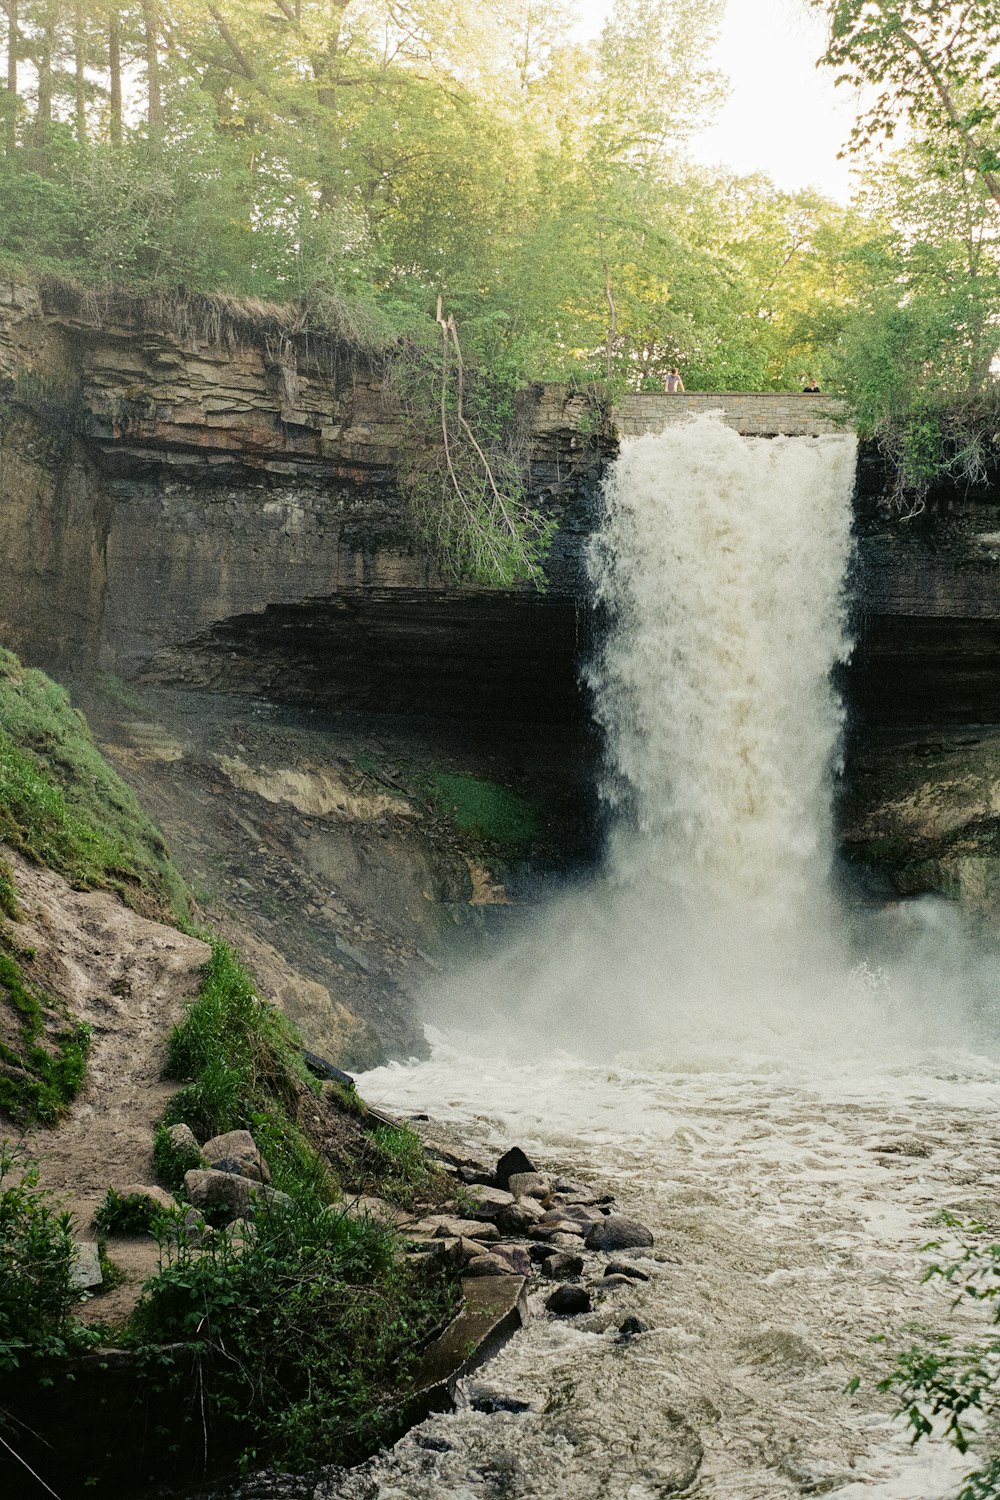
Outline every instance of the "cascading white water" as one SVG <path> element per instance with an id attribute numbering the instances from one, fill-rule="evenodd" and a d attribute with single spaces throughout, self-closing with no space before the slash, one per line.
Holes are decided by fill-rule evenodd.
<path id="1" fill-rule="evenodd" d="M 824 1038 L 858 1002 L 826 878 L 831 858 L 831 774 L 843 717 L 830 672 L 848 653 L 844 583 L 850 557 L 856 444 L 852 436 L 746 439 L 708 415 L 626 443 L 606 485 L 604 518 L 591 550 L 591 574 L 608 628 L 589 673 L 596 715 L 605 732 L 609 760 L 605 791 L 612 813 L 605 875 L 555 904 L 521 941 L 503 947 L 475 982 L 479 1023 L 497 1019 L 509 1040 L 536 1051 L 539 1039 L 604 1056 L 623 1032 L 634 1046 L 669 1036 L 676 1052 L 741 1048 L 777 1029 L 797 1045 Z M 465 1022 L 469 1014 L 469 985 L 464 975 L 444 992 Z"/>
<path id="2" fill-rule="evenodd" d="M 938 909 L 923 931 L 915 920 L 883 976 L 871 984 L 884 944 L 874 915 L 860 921 L 854 955 L 826 879 L 831 852 L 831 767 L 837 755 L 842 713 L 829 674 L 847 652 L 843 587 L 850 551 L 854 442 L 847 437 L 747 440 L 706 418 L 625 445 L 610 480 L 591 571 L 609 626 L 590 678 L 609 753 L 608 797 L 613 811 L 607 874 L 554 902 L 516 940 L 434 990 L 429 1014 L 453 1030 L 436 1033 L 428 1062 L 380 1069 L 359 1081 L 366 1099 L 429 1114 L 489 1155 L 519 1141 L 542 1165 L 610 1187 L 657 1237 L 648 1286 L 603 1297 L 586 1318 L 546 1320 L 543 1289 L 532 1292 L 535 1320 L 484 1373 L 491 1389 L 516 1404 L 479 1406 L 463 1386 L 456 1415 L 435 1418 L 364 1472 L 317 1492 L 335 1500 L 563 1500 L 651 1500 L 677 1491 L 675 1419 L 680 1412 L 704 1447 L 698 1494 L 772 1500 L 823 1492 L 854 1500 L 942 1500 L 956 1492 L 964 1460 L 945 1444 L 909 1448 L 870 1372 L 871 1338 L 909 1317 L 935 1322 L 943 1315 L 914 1267 L 937 1210 L 995 1202 L 995 1063 L 963 1051 L 973 1037 L 968 1003 L 978 975 L 984 1044 L 996 1051 L 996 981 Z M 650 1331 L 625 1346 L 616 1331 L 625 1312 L 636 1312 Z M 857 1398 L 844 1393 L 853 1374 L 866 1377 Z"/>
<path id="3" fill-rule="evenodd" d="M 830 861 L 830 771 L 843 717 L 829 674 L 846 656 L 844 581 L 850 553 L 856 442 L 851 436 L 746 439 L 708 415 L 625 444 L 606 488 L 606 516 L 591 551 L 591 575 L 611 621 L 606 643 L 590 674 L 597 717 L 605 729 L 613 770 L 607 790 L 620 818 L 612 839 L 613 869 L 621 881 L 662 881 L 699 905 L 721 899 L 783 921 L 815 890 Z"/>

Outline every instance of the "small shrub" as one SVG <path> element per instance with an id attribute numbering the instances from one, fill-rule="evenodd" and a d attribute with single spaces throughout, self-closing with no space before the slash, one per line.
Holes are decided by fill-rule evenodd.
<path id="1" fill-rule="evenodd" d="M 190 1170 L 196 1170 L 204 1165 L 202 1154 L 196 1147 L 185 1148 L 176 1146 L 170 1136 L 169 1124 L 158 1125 L 154 1133 L 153 1160 L 156 1175 L 167 1188 L 176 1193 L 182 1190 L 185 1173 Z M 174 1123 L 188 1123 L 178 1121 Z"/>
<path id="2" fill-rule="evenodd" d="M 333 1189 L 326 1169 L 297 1123 L 302 1098 L 320 1091 L 305 1069 L 299 1039 L 281 1013 L 257 998 L 252 981 L 228 946 L 216 939 L 197 999 L 170 1036 L 166 1074 L 185 1083 L 171 1101 L 163 1124 L 187 1123 L 201 1140 L 242 1127 L 251 1131 L 270 1168 L 275 1186 L 289 1192 L 314 1188 L 331 1197 Z"/>
<path id="3" fill-rule="evenodd" d="M 147 1234 L 151 1231 L 154 1219 L 162 1212 L 149 1198 L 139 1194 L 119 1194 L 113 1187 L 109 1187 L 105 1198 L 94 1213 L 94 1225 L 105 1234 L 114 1233 L 129 1235 Z"/>
<path id="4" fill-rule="evenodd" d="M 70 1310 L 81 1298 L 71 1279 L 74 1251 L 71 1218 L 56 1207 L 49 1195 L 38 1188 L 38 1169 L 25 1161 L 20 1151 L 0 1142 L 0 1373 L 17 1369 L 27 1358 L 56 1357 L 92 1346 L 98 1337 L 70 1321 Z"/>
<path id="5" fill-rule="evenodd" d="M 377 1125 L 370 1135 L 359 1164 L 359 1173 L 362 1183 L 376 1191 L 381 1196 L 402 1207 L 411 1207 L 418 1197 L 431 1191 L 436 1184 L 439 1175 L 428 1158 L 419 1136 L 406 1126 Z"/>
<path id="6" fill-rule="evenodd" d="M 98 1257 L 102 1278 L 101 1284 L 97 1294 L 104 1295 L 125 1282 L 126 1274 L 123 1268 L 111 1258 L 108 1252 L 107 1234 L 102 1233 L 97 1238 Z"/>
<path id="7" fill-rule="evenodd" d="M 398 1257 L 396 1239 L 385 1227 L 332 1210 L 313 1193 L 305 1193 L 289 1208 L 273 1208 L 239 1231 L 221 1230 L 200 1249 L 192 1249 L 178 1230 L 162 1234 L 162 1270 L 147 1286 L 131 1321 L 129 1338 L 142 1346 L 180 1343 L 203 1351 L 199 1366 L 206 1433 L 233 1432 L 254 1462 L 275 1462 L 299 1471 L 325 1463 L 354 1461 L 378 1442 L 425 1335 L 455 1303 L 454 1286 L 440 1280 L 430 1281 Z M 189 1362 L 175 1372 L 177 1380 L 189 1380 Z"/>
<path id="8" fill-rule="evenodd" d="M 995 1431 L 1000 1411 L 1000 1337 L 995 1332 L 975 1341 L 957 1341 L 946 1333 L 927 1333 L 919 1341 L 898 1351 L 889 1374 L 878 1384 L 881 1391 L 893 1393 L 899 1402 L 897 1414 L 906 1417 L 914 1443 L 939 1431 L 964 1455 L 981 1430 Z M 1000 1246 L 981 1224 L 967 1223 L 945 1211 L 939 1218 L 951 1235 L 930 1242 L 922 1248 L 938 1256 L 924 1272 L 923 1281 L 942 1280 L 953 1294 L 952 1305 L 971 1299 L 989 1306 L 992 1326 L 1000 1324 Z M 996 1500 L 1000 1495 L 1000 1457 L 992 1455 L 966 1477 L 956 1500 Z"/>

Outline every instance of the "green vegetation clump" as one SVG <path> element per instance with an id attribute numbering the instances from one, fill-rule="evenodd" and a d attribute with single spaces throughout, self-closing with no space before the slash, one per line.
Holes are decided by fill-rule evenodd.
<path id="1" fill-rule="evenodd" d="M 82 715 L 72 707 L 65 691 L 40 671 L 23 667 L 14 655 L 0 647 L 0 838 L 32 859 L 62 874 L 79 889 L 113 889 L 131 908 L 154 918 L 165 917 L 184 927 L 188 921 L 189 903 L 185 884 L 173 864 L 164 841 L 139 806 L 133 793 L 100 755 Z"/>
<path id="2" fill-rule="evenodd" d="M 353 1085 L 349 1086 L 342 1084 L 335 1080 L 325 1080 L 320 1087 L 324 1095 L 333 1099 L 341 1112 L 362 1120 L 367 1114 L 367 1107 L 364 1101 Z"/>
<path id="3" fill-rule="evenodd" d="M 898 1398 L 898 1416 L 905 1416 L 914 1443 L 936 1434 L 942 1435 L 965 1455 L 975 1442 L 995 1435 L 1000 1414 L 1000 1334 L 992 1333 L 976 1339 L 926 1331 L 918 1342 L 897 1350 L 890 1373 L 879 1383 L 879 1389 Z M 922 1250 L 937 1257 L 924 1272 L 923 1281 L 941 1280 L 952 1295 L 952 1306 L 972 1300 L 987 1306 L 994 1329 L 1000 1321 L 1000 1245 L 983 1224 L 966 1222 L 946 1211 L 939 1216 L 949 1235 L 927 1243 Z M 996 1500 L 1000 1495 L 1000 1454 L 994 1452 L 967 1476 L 955 1500 Z M 856 1378 L 850 1386 L 855 1390 L 860 1383 Z"/>
<path id="4" fill-rule="evenodd" d="M 540 836 L 540 824 L 535 811 L 526 800 L 497 783 L 466 775 L 438 773 L 428 782 L 428 794 L 436 811 L 450 820 L 460 830 L 484 841 L 515 852 L 530 846 Z"/>
<path id="5" fill-rule="evenodd" d="M 106 1235 L 110 1233 L 133 1235 L 149 1233 L 153 1226 L 154 1219 L 163 1212 L 150 1198 L 142 1194 L 122 1194 L 109 1186 L 105 1198 L 94 1213 L 94 1225 Z"/>
<path id="6" fill-rule="evenodd" d="M 182 1191 L 186 1171 L 200 1169 L 204 1164 L 201 1151 L 197 1147 L 179 1148 L 171 1138 L 168 1124 L 162 1122 L 154 1131 L 153 1150 L 153 1165 L 158 1177 L 168 1189 L 175 1193 Z"/>
<path id="7" fill-rule="evenodd" d="M 0 1113 L 20 1123 L 56 1124 L 83 1084 L 92 1031 L 87 1024 L 67 1020 L 64 1007 L 26 978 L 16 955 L 0 936 Z"/>
<path id="8" fill-rule="evenodd" d="M 97 1335 L 73 1322 L 70 1314 L 81 1296 L 71 1281 L 74 1253 L 71 1221 L 38 1186 L 38 1171 L 5 1142 L 0 1142 L 0 1373 L 11 1373 L 31 1358 L 55 1358 L 86 1349 L 97 1342 Z"/>
<path id="9" fill-rule="evenodd" d="M 288 1193 L 316 1187 L 328 1196 L 332 1190 L 327 1173 L 297 1122 L 303 1098 L 319 1093 L 319 1086 L 306 1071 L 296 1034 L 281 1013 L 258 998 L 252 981 L 229 947 L 214 939 L 198 997 L 170 1036 L 165 1073 L 184 1084 L 169 1104 L 163 1124 L 186 1123 L 200 1140 L 235 1129 L 249 1129 L 271 1168 L 274 1185 Z M 176 1186 L 176 1166 L 170 1166 L 171 1186 Z M 160 1160 L 166 1162 L 166 1149 L 160 1146 Z"/>
<path id="10" fill-rule="evenodd" d="M 226 945 L 216 940 L 196 999 L 169 1039 L 167 1073 L 184 1082 L 156 1133 L 153 1160 L 170 1187 L 181 1189 L 185 1170 L 200 1163 L 200 1154 L 178 1152 L 168 1137 L 168 1124 L 184 1122 L 202 1139 L 231 1129 L 249 1128 L 270 1165 L 273 1183 L 293 1199 L 289 1206 L 272 1205 L 238 1226 L 217 1225 L 217 1233 L 196 1249 L 190 1246 L 183 1223 L 163 1217 L 152 1222 L 161 1244 L 161 1270 L 148 1284 L 124 1335 L 132 1346 L 161 1348 L 151 1364 L 157 1379 L 184 1386 L 191 1378 L 191 1352 L 196 1356 L 201 1437 L 248 1462 L 272 1462 L 300 1471 L 324 1463 L 357 1461 L 388 1434 L 422 1340 L 455 1306 L 456 1288 L 439 1274 L 429 1277 L 402 1258 L 394 1235 L 382 1225 L 352 1217 L 334 1203 L 333 1178 L 298 1123 L 304 1102 L 314 1107 L 317 1094 L 332 1093 L 354 1116 L 365 1114 L 350 1090 L 313 1081 L 305 1068 L 298 1038 L 283 1016 L 258 998 L 249 975 Z M 411 1202 L 434 1176 L 412 1131 L 379 1126 L 368 1137 L 357 1169 L 394 1200 Z M 108 1228 L 132 1220 L 129 1205 L 108 1202 Z M 162 1345 L 184 1345 L 178 1357 L 164 1355 Z"/>
<path id="11" fill-rule="evenodd" d="M 299 1472 L 330 1463 L 351 1463 L 366 1455 L 388 1431 L 422 1340 L 455 1306 L 456 1288 L 440 1278 L 430 1279 L 400 1256 L 394 1234 L 369 1219 L 349 1217 L 305 1190 L 290 1207 L 269 1209 L 239 1231 L 222 1230 L 195 1251 L 180 1232 L 160 1241 L 164 1264 L 147 1286 L 129 1327 L 129 1340 L 139 1346 L 182 1344 L 198 1353 L 198 1440 L 219 1441 L 243 1451 L 245 1462 L 272 1463 Z M 172 1379 L 190 1381 L 190 1357 L 180 1356 Z"/>
<path id="12" fill-rule="evenodd" d="M 411 1208 L 418 1197 L 432 1196 L 441 1177 L 430 1162 L 418 1135 L 406 1126 L 379 1124 L 370 1132 L 358 1166 L 359 1176 L 363 1186 L 369 1186 L 381 1196 L 400 1207 Z"/>

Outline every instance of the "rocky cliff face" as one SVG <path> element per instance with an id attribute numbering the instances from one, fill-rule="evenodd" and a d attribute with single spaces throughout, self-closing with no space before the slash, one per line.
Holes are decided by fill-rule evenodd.
<path id="1" fill-rule="evenodd" d="M 843 683 L 849 716 L 844 797 L 840 808 L 842 847 L 878 895 L 942 893 L 976 915 L 994 918 L 1000 910 L 1000 534 L 1000 496 L 986 488 L 979 493 L 937 496 L 927 514 L 908 523 L 887 524 L 871 513 L 860 515 L 856 565 L 851 583 L 856 649 Z"/>
<path id="2" fill-rule="evenodd" d="M 840 430 L 836 405 L 793 396 L 634 396 L 603 419 L 586 396 L 547 386 L 525 393 L 528 477 L 533 494 L 560 520 L 545 593 L 455 586 L 414 543 L 394 474 L 413 434 L 378 369 L 356 352 L 313 338 L 273 310 L 181 297 L 142 302 L 84 296 L 60 286 L 0 290 L 0 637 L 27 658 L 63 673 L 104 669 L 178 687 L 249 693 L 337 710 L 393 712 L 489 722 L 564 725 L 587 718 L 577 679 L 593 627 L 584 559 L 604 464 L 622 435 L 640 433 L 696 410 L 721 409 L 729 423 L 751 434 Z M 881 482 L 876 455 L 862 451 L 857 560 L 851 588 L 857 648 L 844 685 L 852 719 L 851 764 L 882 750 L 898 729 L 1000 723 L 1000 500 L 995 492 L 945 497 L 922 521 L 886 524 L 872 503 Z"/>
<path id="3" fill-rule="evenodd" d="M 576 701 L 574 658 L 582 589 L 582 542 L 589 529 L 584 483 L 600 463 L 599 439 L 576 431 L 588 400 L 541 388 L 526 395 L 530 479 L 539 501 L 564 517 L 545 596 L 524 590 L 490 591 L 454 585 L 414 543 L 394 476 L 412 433 L 378 370 L 358 355 L 220 303 L 108 304 L 58 289 L 9 289 L 0 300 L 0 379 L 4 396 L 0 456 L 0 635 L 26 658 L 60 671 L 96 666 L 185 683 L 286 690 L 350 706 L 552 715 Z"/>
<path id="4" fill-rule="evenodd" d="M 867 722 L 902 724 L 997 723 L 1000 713 L 1000 492 L 985 488 L 978 492 L 938 496 L 926 514 L 909 522 L 884 523 L 870 516 L 861 516 L 857 563 L 851 589 L 858 645 L 851 695 L 856 709 Z"/>

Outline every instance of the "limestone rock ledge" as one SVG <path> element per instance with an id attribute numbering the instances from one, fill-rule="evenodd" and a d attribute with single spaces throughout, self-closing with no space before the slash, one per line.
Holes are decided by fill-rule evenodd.
<path id="1" fill-rule="evenodd" d="M 850 778 L 840 817 L 842 846 L 848 859 L 866 867 L 877 890 L 887 895 L 939 894 L 956 901 L 973 917 L 995 918 L 1000 912 L 1000 731 L 994 725 L 952 729 L 938 727 L 921 731 L 897 731 L 856 747 L 849 756 Z"/>
<path id="2" fill-rule="evenodd" d="M 358 351 L 284 324 L 282 309 L 253 309 L 218 298 L 117 299 L 51 284 L 0 289 L 0 636 L 26 659 L 58 671 L 99 666 L 129 674 L 165 650 L 178 650 L 224 621 L 318 598 L 363 601 L 375 590 L 425 599 L 482 598 L 486 591 L 454 586 L 415 541 L 395 476 L 416 439 L 379 365 Z M 586 398 L 555 387 L 534 387 L 523 396 L 527 479 L 534 495 L 563 523 L 551 558 L 549 602 L 559 611 L 584 588 L 583 548 L 593 520 L 585 502 L 603 454 Z"/>

